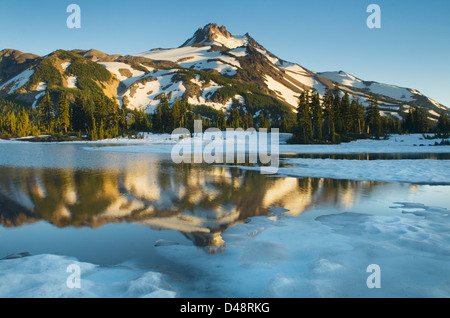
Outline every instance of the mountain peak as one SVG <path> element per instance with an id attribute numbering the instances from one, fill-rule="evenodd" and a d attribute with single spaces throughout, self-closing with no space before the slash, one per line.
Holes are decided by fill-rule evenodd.
<path id="1" fill-rule="evenodd" d="M 247 44 L 247 40 L 246 36 L 236 36 L 231 34 L 223 25 L 219 27 L 216 23 L 210 23 L 202 27 L 199 28 L 190 39 L 187 40 L 181 47 L 191 46 L 198 45 L 221 45 L 230 48 L 230 49 L 245 45 Z"/>

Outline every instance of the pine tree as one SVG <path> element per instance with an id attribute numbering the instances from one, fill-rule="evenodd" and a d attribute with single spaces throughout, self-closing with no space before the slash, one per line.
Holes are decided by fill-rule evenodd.
<path id="1" fill-rule="evenodd" d="M 161 112 L 161 124 L 162 132 L 169 132 L 173 130 L 173 120 L 172 113 L 168 99 L 165 94 L 163 94 L 160 100 Z"/>
<path id="2" fill-rule="evenodd" d="M 324 139 L 327 140 L 334 142 L 335 134 L 335 120 L 334 101 L 332 92 L 328 89 L 327 89 L 323 98 L 323 105 L 324 111 L 323 118 L 324 116 L 323 133 Z"/>
<path id="3" fill-rule="evenodd" d="M 239 110 L 236 108 L 234 108 L 232 112 L 232 120 L 231 127 L 236 128 L 242 128 L 242 124 L 243 122 L 241 117 L 240 114 Z"/>
<path id="4" fill-rule="evenodd" d="M 447 116 L 443 111 L 437 121 L 436 130 L 436 135 L 438 138 L 442 138 L 445 139 L 449 137 L 450 129 L 450 124 L 449 120 Z"/>
<path id="5" fill-rule="evenodd" d="M 48 133 L 51 133 L 53 128 L 54 120 L 55 116 L 54 115 L 53 105 L 48 91 L 48 89 L 44 97 L 39 105 L 39 116 L 42 124 L 45 128 Z"/>
<path id="6" fill-rule="evenodd" d="M 122 106 L 119 110 L 119 126 L 122 134 L 126 131 L 128 130 L 127 120 L 128 110 L 126 104 L 122 104 Z"/>
<path id="7" fill-rule="evenodd" d="M 311 119 L 309 103 L 309 92 L 302 92 L 299 98 L 299 104 L 297 110 L 297 133 L 296 139 L 299 143 L 306 144 L 311 142 L 313 138 L 312 124 Z"/>
<path id="8" fill-rule="evenodd" d="M 366 113 L 367 133 L 376 137 L 379 138 L 381 134 L 381 117 L 378 106 L 378 102 L 373 94 L 371 94 L 369 98 L 369 105 L 366 111 Z"/>
<path id="9" fill-rule="evenodd" d="M 354 134 L 362 135 L 364 130 L 365 125 L 364 116 L 364 110 L 365 112 L 364 106 L 359 103 L 357 99 L 353 99 L 351 103 L 352 122 L 353 127 L 351 130 Z"/>
<path id="10" fill-rule="evenodd" d="M 428 132 L 430 125 L 427 112 L 422 109 L 423 108 L 417 107 L 419 108 L 410 108 L 408 113 L 404 119 L 403 124 L 403 128 L 405 132 L 410 133 L 424 133 Z"/>
<path id="11" fill-rule="evenodd" d="M 96 101 L 95 104 L 95 109 L 94 114 L 96 122 L 99 128 L 102 124 L 106 123 L 105 122 L 107 117 L 107 106 L 106 101 L 104 96 L 99 96 Z"/>
<path id="12" fill-rule="evenodd" d="M 316 91 L 312 95 L 310 107 L 311 109 L 311 113 L 312 117 L 311 121 L 313 133 L 313 139 L 320 141 L 323 139 L 322 133 L 323 125 L 323 111 L 319 95 Z"/>
<path id="13" fill-rule="evenodd" d="M 18 129 L 17 133 L 19 137 L 21 137 L 28 136 L 30 133 L 31 135 L 31 124 L 29 118 L 28 112 L 24 109 L 22 109 L 18 114 L 18 125 L 17 129 Z"/>
<path id="14" fill-rule="evenodd" d="M 155 113 L 153 115 L 152 120 L 152 124 L 154 131 L 159 132 L 163 132 L 163 125 L 162 110 L 162 106 L 163 105 L 159 104 L 156 109 Z"/>
<path id="15" fill-rule="evenodd" d="M 64 133 L 67 134 L 68 128 L 70 124 L 69 108 L 69 104 L 65 96 L 62 94 L 58 103 L 58 109 L 57 124 L 58 128 L 64 130 Z"/>
<path id="16" fill-rule="evenodd" d="M 14 111 L 9 111 L 7 115 L 7 117 L 6 124 L 7 130 L 12 136 L 16 136 L 17 134 L 17 119 L 15 115 Z"/>
<path id="17" fill-rule="evenodd" d="M 353 120 L 352 116 L 350 100 L 348 92 L 345 92 L 344 95 L 341 100 L 341 112 L 340 116 L 342 116 L 342 133 L 347 134 L 351 132 L 353 125 Z"/>
<path id="18" fill-rule="evenodd" d="M 334 117 L 334 121 L 335 131 L 339 134 L 343 132 L 344 122 L 344 118 L 342 110 L 341 96 L 341 92 L 340 87 L 336 85 L 333 90 L 333 100 L 332 98 Z"/>
<path id="19" fill-rule="evenodd" d="M 72 111 L 71 126 L 74 131 L 83 132 L 85 131 L 86 125 L 86 113 L 83 99 L 79 96 L 80 97 L 76 97 L 74 104 L 73 102 Z"/>
<path id="20" fill-rule="evenodd" d="M 179 98 L 177 97 L 175 100 L 174 104 L 172 106 L 172 110 L 171 108 L 172 114 L 171 118 L 172 120 L 171 130 L 181 127 L 181 121 L 182 123 L 181 114 L 181 102 Z"/>
<path id="21" fill-rule="evenodd" d="M 187 113 L 187 102 L 186 100 L 182 100 L 180 103 L 180 127 L 186 127 L 187 117 L 186 119 Z"/>
<path id="22" fill-rule="evenodd" d="M 223 111 L 219 110 L 218 112 L 217 121 L 217 128 L 222 131 L 226 131 L 225 130 L 227 127 L 225 115 Z"/>
<path id="23" fill-rule="evenodd" d="M 264 128 L 268 129 L 270 128 L 270 124 L 269 120 L 265 117 L 262 111 L 261 111 L 259 115 L 259 124 L 258 128 Z"/>
<path id="24" fill-rule="evenodd" d="M 119 135 L 119 129 L 120 125 L 121 117 L 119 106 L 115 99 L 108 104 L 107 125 L 107 137 L 115 137 Z"/>

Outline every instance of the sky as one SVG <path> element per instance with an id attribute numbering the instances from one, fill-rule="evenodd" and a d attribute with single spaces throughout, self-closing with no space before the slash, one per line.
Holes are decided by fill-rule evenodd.
<path id="1" fill-rule="evenodd" d="M 45 56 L 57 49 L 96 49 L 109 54 L 136 54 L 155 48 L 171 48 L 181 46 L 198 28 L 210 23 L 224 25 L 232 34 L 241 35 L 248 33 L 268 50 L 280 58 L 300 65 L 312 71 L 345 71 L 361 79 L 412 88 L 450 108 L 450 0 L 407 0 L 307 0 L 188 0 L 155 1 L 151 0 L 117 1 L 113 0 L 30 0 L 14 1 L 0 0 L 0 49 L 9 48 Z M 81 28 L 68 28 L 66 21 L 72 12 L 67 12 L 67 8 L 71 3 L 80 6 Z M 381 28 L 368 28 L 366 20 L 373 12 L 366 12 L 369 4 L 377 4 L 380 9 Z"/>

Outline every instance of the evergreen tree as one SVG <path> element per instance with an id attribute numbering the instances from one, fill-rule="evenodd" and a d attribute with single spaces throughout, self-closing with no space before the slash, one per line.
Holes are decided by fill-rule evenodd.
<path id="1" fill-rule="evenodd" d="M 72 106 L 72 116 L 71 120 L 72 130 L 80 132 L 84 132 L 86 127 L 86 115 L 83 98 L 79 96 L 77 96 Z"/>
<path id="2" fill-rule="evenodd" d="M 364 106 L 359 103 L 357 99 L 353 99 L 351 103 L 352 123 L 352 127 L 351 132 L 352 132 L 358 135 L 362 135 L 365 127 L 364 114 L 365 111 Z"/>
<path id="3" fill-rule="evenodd" d="M 230 118 L 230 122 L 229 126 L 235 128 L 242 128 L 243 124 L 242 118 L 241 118 L 239 110 L 236 108 L 235 108 L 231 111 Z"/>
<path id="4" fill-rule="evenodd" d="M 309 92 L 302 92 L 299 98 L 299 104 L 297 110 L 297 134 L 296 138 L 298 142 L 304 144 L 312 142 L 313 136 L 312 125 L 310 112 L 309 101 Z"/>
<path id="5" fill-rule="evenodd" d="M 41 121 L 42 124 L 45 128 L 48 133 L 51 133 L 53 129 L 54 120 L 55 118 L 54 113 L 53 106 L 48 90 L 47 91 L 44 97 L 39 105 L 39 114 Z"/>
<path id="6" fill-rule="evenodd" d="M 31 134 L 32 127 L 30 122 L 28 112 L 24 109 L 22 109 L 18 114 L 17 119 L 18 117 L 17 126 L 17 135 L 21 137 L 27 136 Z"/>
<path id="7" fill-rule="evenodd" d="M 128 130 L 127 120 L 128 110 L 126 104 L 122 104 L 122 106 L 119 110 L 119 127 L 123 135 L 124 131 Z"/>
<path id="8" fill-rule="evenodd" d="M 108 104 L 107 125 L 107 137 L 111 138 L 119 135 L 119 129 L 121 120 L 120 107 L 116 101 L 115 99 Z"/>
<path id="9" fill-rule="evenodd" d="M 223 111 L 219 110 L 217 118 L 217 128 L 222 131 L 226 131 L 225 130 L 227 127 L 225 115 Z"/>
<path id="10" fill-rule="evenodd" d="M 330 141 L 335 142 L 335 124 L 334 119 L 335 121 L 334 100 L 333 95 L 331 91 L 327 89 L 323 98 L 323 105 L 324 111 L 323 115 L 324 119 L 323 128 L 323 136 L 325 140 L 329 140 Z"/>
<path id="11" fill-rule="evenodd" d="M 250 128 L 255 128 L 254 125 L 253 115 L 252 114 L 248 114 L 248 118 L 247 127 Z"/>
<path id="12" fill-rule="evenodd" d="M 285 118 L 282 118 L 281 122 L 280 120 L 280 124 L 279 126 L 280 132 L 287 132 L 288 130 L 288 124 Z"/>
<path id="13" fill-rule="evenodd" d="M 450 124 L 449 120 L 447 116 L 443 111 L 437 121 L 436 130 L 436 136 L 439 138 L 444 138 L 442 139 L 449 138 L 450 128 Z"/>
<path id="14" fill-rule="evenodd" d="M 106 101 L 104 96 L 99 96 L 96 100 L 95 104 L 94 111 L 95 120 L 99 128 L 101 126 L 105 123 L 107 116 L 107 106 Z"/>
<path id="15" fill-rule="evenodd" d="M 187 102 L 186 100 L 182 100 L 180 103 L 180 127 L 186 127 L 187 120 L 187 116 L 188 108 Z"/>
<path id="16" fill-rule="evenodd" d="M 16 136 L 17 134 L 17 119 L 15 115 L 14 111 L 9 111 L 7 115 L 6 124 L 7 131 L 13 136 Z"/>
<path id="17" fill-rule="evenodd" d="M 170 105 L 168 99 L 165 94 L 163 94 L 160 100 L 160 104 L 159 105 L 161 108 L 161 131 L 165 133 L 173 130 L 173 119 L 171 110 Z"/>
<path id="18" fill-rule="evenodd" d="M 173 132 L 173 129 L 181 127 L 182 123 L 181 106 L 181 102 L 179 98 L 177 97 L 175 100 L 174 104 L 172 106 L 172 117 L 171 115 L 172 122 L 171 129 Z"/>
<path id="19" fill-rule="evenodd" d="M 415 131 L 418 133 L 426 133 L 429 131 L 430 125 L 428 117 L 428 113 L 422 108 L 418 106 L 415 110 Z"/>
<path id="20" fill-rule="evenodd" d="M 348 134 L 352 131 L 353 123 L 353 119 L 352 115 L 351 108 L 350 100 L 348 92 L 345 92 L 344 95 L 341 100 L 341 106 L 340 108 L 341 112 L 340 116 L 342 117 L 342 131 L 340 131 L 344 134 Z"/>
<path id="21" fill-rule="evenodd" d="M 259 115 L 259 123 L 258 128 L 264 128 L 269 129 L 270 127 L 270 122 L 264 115 L 263 111 L 261 111 Z"/>
<path id="22" fill-rule="evenodd" d="M 372 135 L 378 138 L 381 136 L 381 127 L 382 129 L 381 121 L 381 117 L 378 106 L 378 102 L 373 94 L 371 94 L 369 98 L 369 103 L 368 107 L 366 111 L 366 118 L 367 130 L 368 134 Z"/>
<path id="23" fill-rule="evenodd" d="M 96 120 L 94 114 L 90 111 L 86 114 L 87 116 L 87 122 L 86 120 L 88 138 L 91 140 L 98 140 L 98 134 Z"/>
<path id="24" fill-rule="evenodd" d="M 333 98 L 332 100 L 333 106 L 332 106 L 334 114 L 334 121 L 335 131 L 339 134 L 343 132 L 344 128 L 344 118 L 342 110 L 341 96 L 341 92 L 340 87 L 336 85 L 333 90 Z"/>
<path id="25" fill-rule="evenodd" d="M 404 119 L 403 124 L 403 130 L 407 133 L 424 133 L 428 132 L 430 126 L 427 112 L 418 106 L 417 108 L 410 108 L 408 113 Z"/>
<path id="26" fill-rule="evenodd" d="M 66 135 L 70 124 L 69 108 L 69 104 L 66 98 L 62 93 L 60 99 L 58 103 L 57 114 L 58 114 L 57 119 L 57 124 L 58 128 L 63 130 Z"/>
<path id="27" fill-rule="evenodd" d="M 313 135 L 313 139 L 320 141 L 324 138 L 322 137 L 323 121 L 323 111 L 322 106 L 320 101 L 320 97 L 318 93 L 316 92 L 315 91 L 312 95 L 310 107 L 311 109 L 311 113 L 312 117 L 311 120 Z"/>

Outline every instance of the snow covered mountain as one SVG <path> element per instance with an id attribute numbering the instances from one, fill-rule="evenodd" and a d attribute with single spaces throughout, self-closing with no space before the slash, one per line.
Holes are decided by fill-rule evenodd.
<path id="1" fill-rule="evenodd" d="M 235 104 L 240 104 L 254 116 L 262 107 L 272 116 L 281 116 L 295 111 L 299 94 L 305 90 L 315 90 L 322 96 L 336 85 L 344 92 L 366 104 L 370 93 L 374 93 L 379 102 L 382 114 L 398 116 L 407 111 L 412 106 L 420 106 L 427 109 L 430 118 L 437 118 L 440 111 L 449 111 L 445 106 L 421 94 L 418 90 L 363 80 L 345 72 L 315 72 L 307 69 L 298 64 L 282 60 L 262 46 L 248 34 L 241 36 L 231 34 L 225 27 L 211 23 L 199 29 L 178 48 L 164 49 L 159 48 L 132 55 L 111 55 L 95 50 L 57 51 L 43 57 L 11 50 L 0 51 L 0 97 L 11 96 L 29 104 L 36 105 L 46 90 L 64 89 L 69 94 L 76 94 L 80 91 L 90 91 L 91 94 L 100 93 L 116 98 L 121 105 L 125 104 L 132 109 L 145 109 L 149 112 L 153 112 L 164 93 L 172 103 L 177 98 L 186 98 L 191 105 L 204 105 L 224 110 Z"/>

